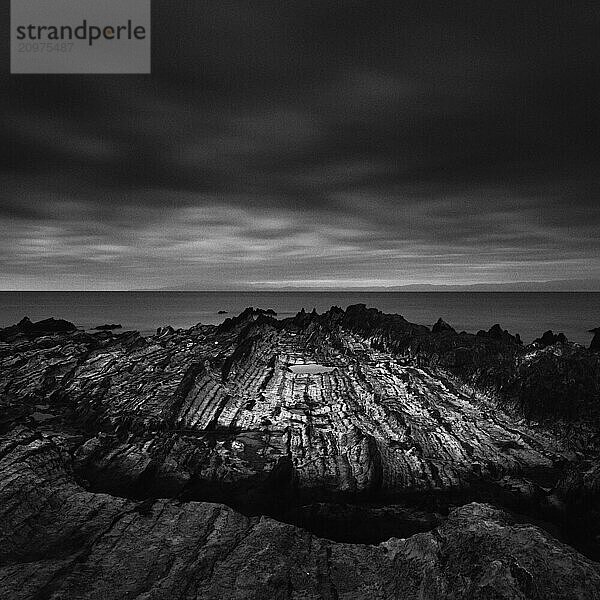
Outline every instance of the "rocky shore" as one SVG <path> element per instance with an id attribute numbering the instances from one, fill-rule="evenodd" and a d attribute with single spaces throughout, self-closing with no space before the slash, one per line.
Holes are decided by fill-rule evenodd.
<path id="1" fill-rule="evenodd" d="M 359 305 L 277 320 L 272 311 L 249 309 L 217 326 L 200 324 L 185 331 L 163 326 L 151 337 L 103 328 L 91 334 L 63 320 L 24 321 L 0 331 L 0 597 L 17 599 L 124 598 L 296 598 L 557 599 L 600 598 L 600 354 L 597 343 L 587 349 L 549 331 L 528 346 L 498 325 L 476 334 L 459 333 L 441 320 L 429 328 Z"/>

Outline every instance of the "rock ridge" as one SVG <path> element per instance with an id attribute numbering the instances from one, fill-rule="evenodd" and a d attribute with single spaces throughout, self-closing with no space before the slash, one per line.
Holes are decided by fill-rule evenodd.
<path id="1" fill-rule="evenodd" d="M 33 335 L 11 327 L 0 332 L 0 462 L 4 541 L 0 588 L 18 597 L 59 598 L 115 597 L 170 598 L 222 597 L 391 598 L 593 598 L 597 592 L 598 565 L 584 556 L 599 558 L 600 484 L 598 421 L 599 355 L 552 333 L 528 345 L 496 325 L 480 334 L 459 333 L 440 319 L 432 329 L 359 305 L 320 313 L 302 311 L 290 319 L 276 319 L 272 311 L 250 308 L 216 326 L 198 325 L 186 330 L 161 327 L 154 336 L 104 331 L 93 333 L 44 325 Z M 328 368 L 293 372 L 292 365 L 319 365 Z M 349 575 L 350 565 L 365 577 Z"/>

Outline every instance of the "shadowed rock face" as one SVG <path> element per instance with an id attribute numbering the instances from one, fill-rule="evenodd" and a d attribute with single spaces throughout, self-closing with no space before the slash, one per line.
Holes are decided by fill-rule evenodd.
<path id="1" fill-rule="evenodd" d="M 439 318 L 437 322 L 433 325 L 432 330 L 434 334 L 443 332 L 456 333 L 455 329 L 450 325 L 443 320 L 444 319 Z"/>
<path id="2" fill-rule="evenodd" d="M 5 539 L 0 586 L 19 597 L 60 598 L 124 597 L 125 590 L 144 598 L 269 597 L 368 598 L 593 598 L 600 594 L 597 565 L 553 538 L 549 532 L 596 558 L 598 526 L 598 355 L 563 340 L 544 340 L 523 348 L 519 339 L 496 327 L 481 335 L 458 334 L 443 322 L 432 330 L 360 305 L 276 321 L 268 311 L 247 310 L 219 326 L 197 326 L 185 331 L 161 328 L 149 339 L 134 333 L 64 333 L 32 338 L 21 336 L 0 345 L 2 520 Z M 518 513 L 521 525 L 492 503 Z M 317 364 L 333 369 L 294 369 L 298 365 Z"/>
<path id="3" fill-rule="evenodd" d="M 589 331 L 594 334 L 594 336 L 590 345 L 590 351 L 595 352 L 600 352 L 600 328 L 595 328 Z"/>
<path id="4" fill-rule="evenodd" d="M 223 505 L 201 502 L 182 503 L 168 499 L 139 502 L 85 491 L 74 480 L 63 438 L 42 437 L 29 429 L 17 428 L 0 439 L 0 513 L 3 525 L 0 531 L 0 586 L 5 597 L 13 599 L 58 598 L 278 598 L 459 598 L 464 599 L 569 598 L 592 599 L 600 595 L 600 571 L 597 565 L 535 526 L 515 524 L 507 513 L 483 504 L 471 503 L 454 510 L 444 524 L 434 530 L 404 539 L 392 538 L 378 545 L 343 544 L 317 537 L 304 530 L 264 517 L 248 518 Z"/>
<path id="5" fill-rule="evenodd" d="M 109 331 L 122 328 L 122 324 L 102 324 L 104 325 L 99 325 L 95 327 L 94 326 L 94 330 L 101 331 Z"/>
<path id="6" fill-rule="evenodd" d="M 57 333 L 63 333 L 75 331 L 76 329 L 75 325 L 65 320 L 50 318 L 36 322 L 32 322 L 28 317 L 24 317 L 18 324 L 0 330 L 0 340 L 5 341 L 10 341 L 20 338 L 18 337 L 34 338 L 46 335 L 51 335 Z"/>

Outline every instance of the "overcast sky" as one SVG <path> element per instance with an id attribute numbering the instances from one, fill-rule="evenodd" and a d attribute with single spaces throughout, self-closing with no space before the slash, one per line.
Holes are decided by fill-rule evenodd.
<path id="1" fill-rule="evenodd" d="M 149 76 L 8 76 L 8 56 L 3 53 L 0 86 L 0 289 L 116 289 L 186 287 L 197 289 L 363 286 L 600 278 L 599 235 L 600 12 L 596 2 L 559 1 L 441 2 L 311 1 L 153 1 L 153 74 Z M 8 3 L 2 3 L 0 22 L 8 28 Z"/>

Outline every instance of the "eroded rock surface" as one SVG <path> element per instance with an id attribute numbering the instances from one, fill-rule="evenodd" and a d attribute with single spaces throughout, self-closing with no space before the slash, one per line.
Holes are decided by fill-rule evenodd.
<path id="1" fill-rule="evenodd" d="M 594 598 L 598 591 L 598 565 L 561 542 L 568 542 L 591 557 L 598 557 L 598 425 L 599 355 L 551 334 L 526 347 L 498 325 L 476 335 L 458 333 L 441 319 L 432 330 L 359 305 L 277 321 L 270 312 L 250 309 L 218 326 L 197 326 L 185 331 L 162 327 L 148 339 L 134 333 L 56 331 L 44 336 L 12 331 L 0 345 L 2 516 L 4 537 L 0 586 L 21 598 L 193 598 L 219 597 L 376 598 Z"/>
<path id="2" fill-rule="evenodd" d="M 3 525 L 0 534 L 0 587 L 3 597 L 15 599 L 183 598 L 336 598 L 340 599 L 379 598 L 503 598 L 592 599 L 600 595 L 600 571 L 597 565 L 532 525 L 516 525 L 506 513 L 484 504 L 471 503 L 453 511 L 443 525 L 430 532 L 417 534 L 405 539 L 392 538 L 378 545 L 344 544 L 316 537 L 305 530 L 264 517 L 248 518 L 221 504 L 162 499 L 138 502 L 83 490 L 74 480 L 64 440 L 59 436 L 47 437 L 19 427 L 0 439 L 0 513 Z"/>

